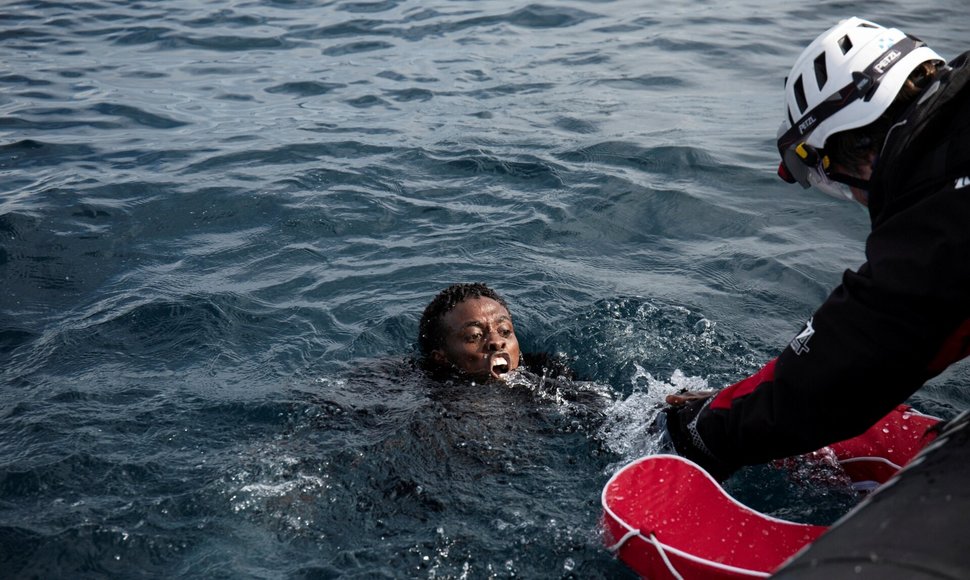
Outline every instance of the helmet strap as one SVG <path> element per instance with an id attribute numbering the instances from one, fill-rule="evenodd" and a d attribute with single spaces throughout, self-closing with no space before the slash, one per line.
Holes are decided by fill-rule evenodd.
<path id="1" fill-rule="evenodd" d="M 833 180 L 862 190 L 869 191 L 870 181 L 846 174 L 837 172 L 827 172 L 826 175 Z"/>

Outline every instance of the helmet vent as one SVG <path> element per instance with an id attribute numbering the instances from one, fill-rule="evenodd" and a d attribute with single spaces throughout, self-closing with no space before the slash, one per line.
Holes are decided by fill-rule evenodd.
<path id="1" fill-rule="evenodd" d="M 852 42 L 848 35 L 846 35 L 841 37 L 838 41 L 838 45 L 843 55 L 847 54 L 851 50 L 853 46 Z"/>
<path id="2" fill-rule="evenodd" d="M 819 90 L 822 90 L 828 80 L 825 54 L 823 51 L 814 61 L 815 76 Z"/>
<path id="3" fill-rule="evenodd" d="M 795 82 L 793 88 L 794 95 L 799 109 L 799 114 L 803 114 L 807 108 L 807 101 L 804 90 L 803 83 L 803 78 L 800 76 Z"/>

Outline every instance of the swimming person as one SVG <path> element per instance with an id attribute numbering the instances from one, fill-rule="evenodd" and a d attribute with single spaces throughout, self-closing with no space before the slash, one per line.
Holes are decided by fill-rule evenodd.
<path id="1" fill-rule="evenodd" d="M 782 161 L 778 171 L 783 180 L 867 205 L 873 226 L 866 242 L 866 262 L 856 271 L 846 271 L 842 281 L 778 356 L 751 376 L 712 395 L 668 396 L 665 421 L 676 450 L 723 480 L 739 467 L 808 452 L 862 433 L 948 366 L 970 354 L 970 66 L 966 52 L 948 63 L 918 38 L 857 18 L 850 18 L 825 31 L 799 55 L 785 83 L 787 115 L 779 131 L 777 145 Z"/>
<path id="2" fill-rule="evenodd" d="M 484 380 L 500 380 L 519 367 L 521 354 L 512 319 L 507 303 L 498 293 L 482 283 L 453 284 L 440 292 L 425 309 L 419 324 L 419 346 L 424 368 L 434 375 L 453 374 Z"/>
<path id="3" fill-rule="evenodd" d="M 545 352 L 522 353 L 508 304 L 496 291 L 482 283 L 456 283 L 443 290 L 427 305 L 420 320 L 418 343 L 420 354 L 420 366 L 436 378 L 463 377 L 480 380 L 505 380 L 526 370 L 538 379 L 569 380 L 576 379 L 575 374 L 562 357 Z"/>

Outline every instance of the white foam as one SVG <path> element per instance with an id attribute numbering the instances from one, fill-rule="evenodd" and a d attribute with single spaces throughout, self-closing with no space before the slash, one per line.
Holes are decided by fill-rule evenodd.
<path id="1" fill-rule="evenodd" d="M 708 381 L 701 377 L 689 377 L 679 370 L 675 370 L 668 381 L 656 379 L 641 367 L 635 364 L 636 372 L 632 380 L 635 389 L 627 398 L 616 401 L 607 411 L 605 419 L 597 434 L 597 438 L 601 440 L 608 450 L 621 456 L 621 464 L 640 456 L 660 452 L 662 433 L 649 433 L 650 429 L 664 405 L 665 397 L 685 389 L 689 391 L 701 391 L 708 390 Z"/>

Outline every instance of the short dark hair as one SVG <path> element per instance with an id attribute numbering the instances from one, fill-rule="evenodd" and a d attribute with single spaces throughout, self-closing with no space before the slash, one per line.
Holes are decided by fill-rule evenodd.
<path id="1" fill-rule="evenodd" d="M 422 357 L 427 357 L 434 350 L 443 344 L 445 331 L 442 322 L 443 317 L 457 305 L 470 298 L 490 298 L 509 310 L 507 303 L 497 292 L 482 283 L 456 283 L 441 291 L 426 307 L 420 320 L 418 342 Z"/>

